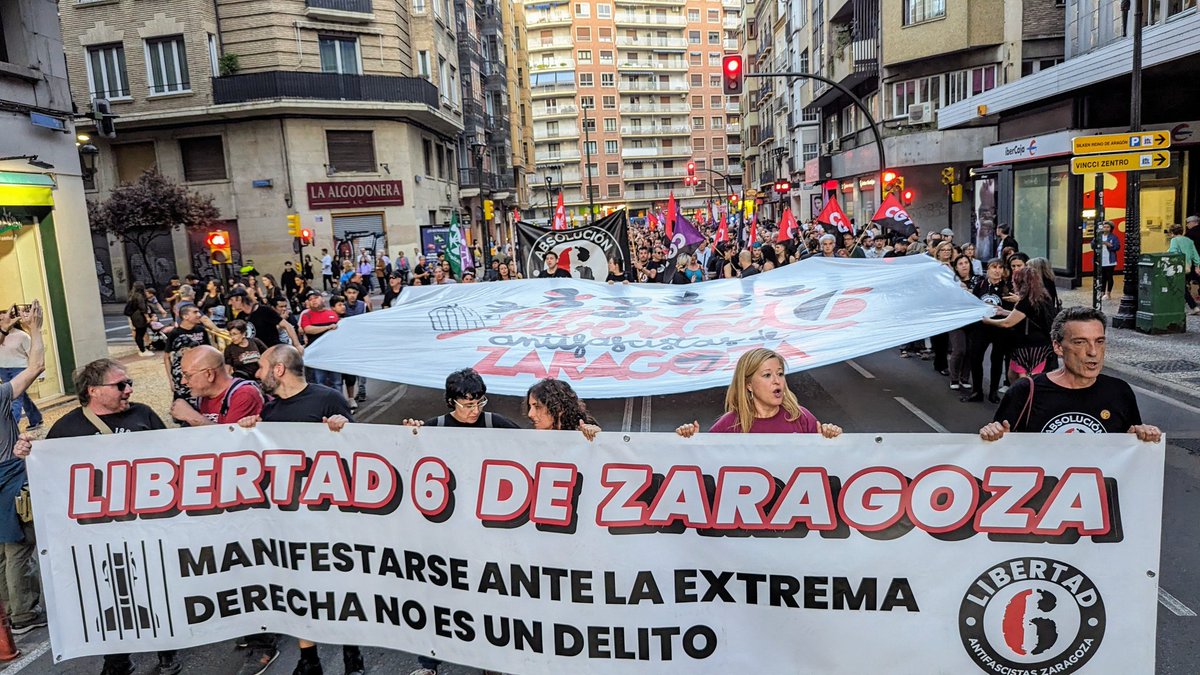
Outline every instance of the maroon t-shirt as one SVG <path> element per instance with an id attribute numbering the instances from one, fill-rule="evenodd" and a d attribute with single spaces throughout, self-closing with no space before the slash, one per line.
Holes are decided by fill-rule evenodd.
<path id="1" fill-rule="evenodd" d="M 819 427 L 818 422 L 813 414 L 802 406 L 800 410 L 800 416 L 793 421 L 789 421 L 787 411 L 781 406 L 778 412 L 770 418 L 755 418 L 750 429 L 750 433 L 819 433 Z M 715 422 L 708 431 L 712 433 L 738 433 L 737 425 L 737 415 L 732 412 L 727 412 Z"/>

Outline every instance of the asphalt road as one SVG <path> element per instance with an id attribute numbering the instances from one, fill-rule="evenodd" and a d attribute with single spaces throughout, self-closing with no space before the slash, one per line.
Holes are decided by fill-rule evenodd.
<path id="1" fill-rule="evenodd" d="M 1195 582 L 1200 565 L 1200 467 L 1200 409 L 1143 387 L 1136 387 L 1144 420 L 1162 426 L 1169 438 L 1165 484 L 1156 672 L 1171 675 L 1195 675 L 1200 669 L 1200 585 Z M 987 404 L 963 404 L 949 388 L 947 379 L 935 373 L 928 362 L 915 359 L 903 360 L 892 350 L 788 377 L 793 390 L 820 421 L 840 424 L 847 432 L 974 432 L 990 419 L 994 407 Z M 689 394 L 592 401 L 589 406 L 605 431 L 671 431 L 679 424 L 696 419 L 706 426 L 722 413 L 724 389 L 711 389 Z M 368 383 L 369 399 L 356 413 L 358 422 L 397 424 L 406 417 L 429 417 L 445 411 L 441 391 L 372 381 Z M 87 657 L 54 666 L 48 653 L 47 630 L 39 629 L 19 638 L 18 645 L 26 655 L 0 671 L 0 675 L 61 673 L 99 673 L 100 659 Z M 233 675 L 241 664 L 241 654 L 228 644 L 217 644 L 184 651 L 185 673 L 192 675 Z M 416 665 L 414 656 L 382 649 L 366 649 L 368 672 L 407 675 Z M 521 400 L 516 397 L 491 396 L 488 409 L 522 421 Z M 269 673 L 289 673 L 299 656 L 295 646 L 290 640 Z M 340 649 L 322 646 L 322 657 L 329 673 L 342 673 Z M 135 657 L 139 673 L 154 673 L 152 654 Z M 478 673 L 477 669 L 449 666 L 441 668 L 442 675 Z M 109 336 L 128 336 L 112 330 Z"/>

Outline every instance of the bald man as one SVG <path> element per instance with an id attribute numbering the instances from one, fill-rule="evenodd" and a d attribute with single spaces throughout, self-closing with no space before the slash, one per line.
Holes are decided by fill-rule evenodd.
<path id="1" fill-rule="evenodd" d="M 234 378 L 227 372 L 223 354 L 210 345 L 201 345 L 188 350 L 181 358 L 182 380 L 199 400 L 199 410 L 192 407 L 186 399 L 176 399 L 172 405 L 171 412 L 172 417 L 191 426 L 200 426 L 218 424 L 235 424 L 242 418 L 259 415 L 264 407 L 264 397 L 258 386 L 253 381 Z"/>

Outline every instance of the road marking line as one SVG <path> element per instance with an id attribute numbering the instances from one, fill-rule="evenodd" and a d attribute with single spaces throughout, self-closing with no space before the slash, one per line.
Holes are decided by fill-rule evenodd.
<path id="1" fill-rule="evenodd" d="M 130 328 L 127 324 L 126 326 L 120 326 L 109 328 L 105 330 L 106 333 L 113 332 L 121 331 L 130 332 Z"/>
<path id="2" fill-rule="evenodd" d="M 1148 396 L 1190 412 L 1196 414 L 1200 414 L 1200 409 L 1181 402 L 1166 395 L 1140 387 L 1131 385 L 1134 390 L 1139 394 Z"/>
<path id="3" fill-rule="evenodd" d="M 401 383 L 395 391 L 377 402 L 379 407 L 368 414 L 361 417 L 359 421 L 365 423 L 369 423 L 391 407 L 396 402 L 407 394 L 407 385 Z"/>
<path id="4" fill-rule="evenodd" d="M 1195 612 L 1169 593 L 1160 587 L 1158 590 L 1158 601 L 1177 616 L 1198 616 Z"/>
<path id="5" fill-rule="evenodd" d="M 866 379 L 876 379 L 875 376 L 855 362 L 854 360 L 848 360 L 844 362 L 856 371 Z"/>
<path id="6" fill-rule="evenodd" d="M 634 398 L 630 397 L 625 399 L 625 402 L 622 421 L 622 432 L 630 432 L 632 427 L 633 414 Z"/>
<path id="7" fill-rule="evenodd" d="M 929 415 L 903 397 L 894 397 L 894 399 L 925 423 L 939 433 L 949 433 L 948 429 L 942 425 Z"/>
<path id="8" fill-rule="evenodd" d="M 0 675 L 15 675 L 39 659 L 50 649 L 50 643 L 48 639 L 39 644 L 34 650 L 29 652 L 18 661 L 12 663 L 7 667 L 0 671 Z"/>
<path id="9" fill-rule="evenodd" d="M 651 396 L 644 396 L 643 398 L 641 416 L 641 431 L 646 432 L 651 430 Z"/>

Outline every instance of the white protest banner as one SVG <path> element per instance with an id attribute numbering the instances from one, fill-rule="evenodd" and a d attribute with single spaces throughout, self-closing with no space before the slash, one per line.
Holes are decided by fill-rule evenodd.
<path id="1" fill-rule="evenodd" d="M 880 260 L 812 259 L 739 280 L 724 280 L 685 285 L 638 284 L 612 285 L 578 279 L 548 279 L 406 288 L 397 307 L 347 319 L 305 351 L 306 364 L 315 368 L 441 389 L 448 373 L 469 366 L 481 373 L 493 393 L 520 395 L 542 377 L 566 379 L 583 398 L 625 397 L 633 388 L 638 395 L 674 393 L 728 385 L 739 355 L 758 346 L 777 350 L 787 359 L 789 372 L 819 367 L 958 328 L 990 315 L 995 310 L 959 287 L 947 268 L 925 255 Z"/>
<path id="2" fill-rule="evenodd" d="M 29 464 L 54 654 L 58 657 L 187 647 L 265 630 L 327 642 L 382 646 L 520 675 L 718 673 L 1074 673 L 1153 672 L 1164 445 L 1138 442 L 1132 435 L 1012 435 L 989 445 L 969 435 L 729 435 L 601 434 L 593 444 L 575 432 L 410 429 L 352 424 L 337 434 L 310 424 L 263 424 L 253 430 L 211 427 L 36 442 Z"/>

